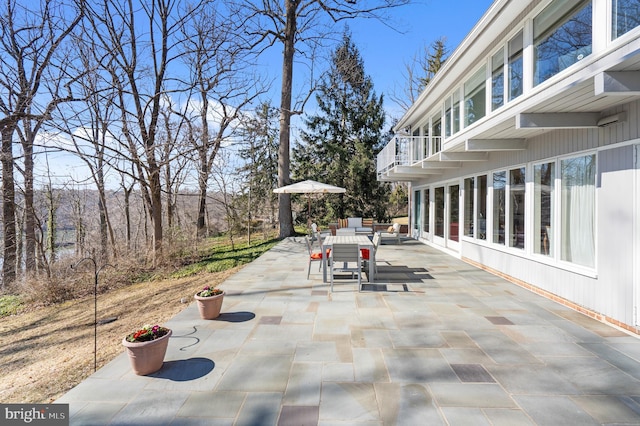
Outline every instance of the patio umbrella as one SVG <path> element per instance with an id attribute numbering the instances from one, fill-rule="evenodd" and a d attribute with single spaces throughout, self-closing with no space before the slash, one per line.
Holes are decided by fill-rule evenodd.
<path id="1" fill-rule="evenodd" d="M 311 219 L 310 198 L 310 194 L 339 193 L 347 192 L 345 188 L 335 186 L 311 180 L 306 180 L 297 183 L 277 188 L 272 191 L 275 193 L 300 193 L 307 194 L 308 202 L 308 225 Z"/>

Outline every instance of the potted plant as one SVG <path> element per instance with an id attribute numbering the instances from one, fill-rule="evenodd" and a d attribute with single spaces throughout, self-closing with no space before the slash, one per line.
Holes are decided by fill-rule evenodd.
<path id="1" fill-rule="evenodd" d="M 172 333 L 172 329 L 157 325 L 144 325 L 143 327 L 124 337 L 122 343 L 126 348 L 132 368 L 135 374 L 140 375 L 147 375 L 156 372 L 162 367 L 169 339 Z"/>
<path id="2" fill-rule="evenodd" d="M 194 298 L 196 301 L 200 314 L 201 318 L 206 319 L 214 319 L 219 317 L 225 293 L 223 290 L 213 287 L 205 286 L 202 290 L 195 294 Z"/>

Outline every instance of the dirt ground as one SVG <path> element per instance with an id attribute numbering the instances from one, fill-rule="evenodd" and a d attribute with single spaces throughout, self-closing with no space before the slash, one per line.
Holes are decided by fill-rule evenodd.
<path id="1" fill-rule="evenodd" d="M 94 372 L 94 296 L 79 300 L 74 300 L 55 306 L 43 307 L 0 319 L 0 403 L 51 403 Z M 235 268 L 223 272 L 199 275 L 183 279 L 140 283 L 98 295 L 98 320 L 117 316 L 117 321 L 97 326 L 97 368 L 103 366 L 124 350 L 120 343 L 124 336 L 145 324 L 162 324 L 188 306 L 182 299 L 192 303 L 193 295 L 205 285 L 217 285 L 239 269 Z"/>

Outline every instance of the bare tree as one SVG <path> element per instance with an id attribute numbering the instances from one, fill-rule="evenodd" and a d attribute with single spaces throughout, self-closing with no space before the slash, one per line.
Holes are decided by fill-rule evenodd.
<path id="1" fill-rule="evenodd" d="M 446 37 L 441 37 L 435 41 L 429 46 L 424 46 L 421 51 L 413 56 L 409 63 L 405 63 L 405 69 L 403 74 L 404 80 L 404 85 L 400 91 L 396 91 L 389 97 L 405 111 L 406 111 L 416 102 L 418 97 L 427 86 L 436 73 L 442 66 L 446 60 L 449 52 L 446 46 Z"/>
<path id="2" fill-rule="evenodd" d="M 161 114 L 162 128 L 159 135 L 159 142 L 162 147 L 160 160 L 163 168 L 164 191 L 166 202 L 166 216 L 168 228 L 172 232 L 177 217 L 176 210 L 176 203 L 180 188 L 186 178 L 189 161 L 189 157 L 181 154 L 185 152 L 189 151 L 190 147 L 187 141 L 187 133 L 184 129 L 184 118 L 172 113 L 170 108 L 161 108 Z M 171 103 L 167 100 L 167 106 Z M 173 118 L 181 118 L 177 121 Z"/>
<path id="3" fill-rule="evenodd" d="M 221 203 L 225 213 L 225 219 L 227 226 L 227 234 L 231 241 L 232 249 L 235 248 L 234 238 L 237 230 L 243 222 L 240 218 L 236 203 L 237 195 L 240 191 L 240 183 L 238 178 L 234 173 L 237 167 L 232 162 L 232 157 L 228 151 L 220 152 L 219 159 L 215 167 L 212 171 L 212 180 L 220 196 L 218 200 Z"/>
<path id="4" fill-rule="evenodd" d="M 328 31 L 325 25 L 357 17 L 381 19 L 385 10 L 407 4 L 410 0 L 268 0 L 260 2 L 248 0 L 238 0 L 238 14 L 248 13 L 248 33 L 259 37 L 260 43 L 264 43 L 268 46 L 279 44 L 283 45 L 282 64 L 282 77 L 280 97 L 280 120 L 278 174 L 278 186 L 290 184 L 290 128 L 292 115 L 300 113 L 311 93 L 306 94 L 297 104 L 296 109 L 292 108 L 293 67 L 295 54 L 313 53 L 326 37 Z M 279 194 L 279 207 L 280 239 L 294 234 L 290 194 Z"/>
<path id="5" fill-rule="evenodd" d="M 55 55 L 83 17 L 84 1 L 78 0 L 74 3 L 54 0 L 49 0 L 26 6 L 11 0 L 5 0 L 0 6 L 0 85 L 3 94 L 0 100 L 0 132 L 2 139 L 1 155 L 2 175 L 3 226 L 4 232 L 3 286 L 15 281 L 17 268 L 16 245 L 14 158 L 13 153 L 14 133 L 22 121 L 26 125 L 22 135 L 25 149 L 25 196 L 31 197 L 33 177 L 31 146 L 42 122 L 48 118 L 53 108 L 59 103 L 67 100 L 69 96 L 51 88 L 63 89 L 64 74 L 63 69 L 67 59 Z M 34 233 L 26 234 L 26 254 L 31 265 L 34 246 Z M 25 225 L 28 230 L 33 228 L 31 214 L 33 207 L 27 204 L 25 211 Z M 49 88 L 43 84 L 45 79 L 52 84 Z M 32 128 L 30 120 L 35 120 L 36 124 Z"/>
<path id="6" fill-rule="evenodd" d="M 224 141 L 233 136 L 236 131 L 239 116 L 257 97 L 266 92 L 267 87 L 262 78 L 252 73 L 251 59 L 254 54 L 250 49 L 250 44 L 238 27 L 238 18 L 232 14 L 228 17 L 212 7 L 205 9 L 183 29 L 185 41 L 185 61 L 190 70 L 190 83 L 193 88 L 193 116 L 189 120 L 190 126 L 189 139 L 193 147 L 198 179 L 199 194 L 198 213 L 196 225 L 198 236 L 204 236 L 208 183 L 216 157 Z"/>
<path id="7" fill-rule="evenodd" d="M 117 103 L 120 114 L 120 133 L 123 148 L 136 168 L 136 176 L 147 208 L 153 231 L 153 248 L 154 258 L 161 256 L 163 242 L 161 165 L 157 136 L 160 124 L 160 111 L 166 97 L 187 90 L 174 75 L 180 75 L 179 60 L 184 53 L 185 35 L 181 30 L 187 22 L 198 16 L 209 2 L 204 0 L 188 4 L 172 0 L 146 0 L 122 2 L 117 0 L 103 0 L 91 8 L 90 15 L 94 31 L 93 37 L 101 48 L 103 70 L 110 74 L 111 82 L 118 92 Z"/>
<path id="8" fill-rule="evenodd" d="M 58 129 L 66 134 L 73 144 L 72 152 L 85 163 L 88 169 L 90 178 L 93 182 L 98 193 L 97 205 L 99 221 L 99 254 L 103 262 L 108 262 L 109 244 L 112 257 L 117 257 L 117 246 L 108 208 L 106 182 L 109 165 L 108 161 L 111 156 L 113 135 L 110 128 L 116 124 L 115 92 L 109 81 L 99 71 L 100 58 L 96 56 L 99 52 L 90 41 L 91 29 L 85 26 L 73 45 L 80 54 L 77 63 L 78 78 L 75 83 L 76 91 L 82 101 L 64 105 L 65 109 L 59 109 L 56 121 Z"/>

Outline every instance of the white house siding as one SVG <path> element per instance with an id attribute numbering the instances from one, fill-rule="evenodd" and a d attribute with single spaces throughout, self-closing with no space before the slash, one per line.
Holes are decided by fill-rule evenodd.
<path id="1" fill-rule="evenodd" d="M 628 324 L 633 324 L 633 251 L 634 236 L 632 232 L 633 226 L 633 201 L 634 173 L 633 146 L 625 146 L 620 148 L 602 151 L 599 154 L 598 166 L 599 170 L 597 182 L 598 200 L 597 228 L 598 232 L 597 247 L 598 279 L 596 283 L 594 305 L 598 306 L 597 310 Z"/>
<path id="2" fill-rule="evenodd" d="M 528 149 L 522 152 L 492 153 L 489 162 L 467 166 L 458 171 L 458 178 L 483 174 L 524 164 L 530 167 L 530 163 L 584 151 L 597 150 L 597 163 L 598 171 L 596 185 L 597 196 L 596 213 L 596 261 L 595 276 L 579 273 L 564 269 L 563 264 L 544 264 L 545 259 L 527 255 L 525 251 L 507 248 L 462 237 L 460 256 L 516 279 L 561 297 L 578 305 L 628 325 L 634 324 L 634 304 L 633 265 L 640 260 L 634 258 L 634 237 L 633 233 L 634 209 L 634 148 L 633 143 L 638 137 L 640 102 L 634 102 L 619 109 L 627 112 L 628 120 L 624 123 L 600 129 L 553 131 L 528 140 Z M 451 180 L 455 176 L 449 176 L 441 180 Z"/>
<path id="3" fill-rule="evenodd" d="M 380 180 L 410 181 L 411 192 L 430 188 L 430 233 L 424 233 L 420 218 L 411 217 L 411 229 L 420 229 L 420 240 L 444 248 L 447 252 L 508 277 L 517 282 L 595 316 L 609 320 L 637 333 L 640 329 L 640 189 L 640 85 L 623 78 L 615 85 L 616 72 L 629 71 L 627 77 L 637 80 L 640 72 L 640 25 L 612 39 L 611 26 L 613 4 L 608 0 L 592 0 L 592 53 L 536 85 L 534 33 L 535 20 L 550 5 L 567 5 L 561 0 L 496 0 L 470 33 L 452 54 L 441 70 L 394 128 L 399 136 L 387 146 L 401 151 L 417 141 L 407 140 L 406 135 L 418 136 L 438 116 L 445 117 L 446 100 L 464 91 L 464 85 L 483 65 L 487 71 L 486 94 L 490 97 L 492 80 L 491 67 L 493 55 L 506 48 L 516 34 L 523 30 L 522 94 L 491 112 L 488 98 L 486 115 L 443 138 L 439 151 L 424 159 L 396 157 L 381 159 Z M 589 268 L 559 260 L 561 253 L 556 253 L 556 258 L 533 254 L 533 164 L 557 160 L 556 174 L 563 158 L 593 154 L 597 155 L 595 202 L 595 258 L 588 259 Z M 464 236 L 462 225 L 459 243 L 434 236 L 434 188 L 460 185 L 460 224 L 464 223 L 464 179 L 485 175 L 491 187 L 491 172 L 512 170 L 523 166 L 527 168 L 526 244 L 523 250 Z M 599 121 L 621 113 L 627 118 L 606 127 L 585 128 L 574 119 L 596 114 Z M 448 168 L 446 162 L 468 150 L 468 159 L 478 160 L 478 154 L 486 155 L 487 161 L 462 162 L 460 168 Z M 558 215 L 550 230 L 558 237 L 561 219 Z M 522 140 L 526 140 L 526 150 L 496 151 L 508 146 L 519 150 Z M 491 189 L 487 201 L 487 222 L 491 220 Z M 559 212 L 560 188 L 556 187 L 556 216 Z M 422 169 L 435 169 L 439 174 L 426 174 L 421 178 Z M 502 61 L 503 76 L 509 75 L 507 61 Z M 506 77 L 503 81 L 503 95 L 507 98 L 508 86 Z M 551 115 L 569 113 L 562 118 Z M 410 216 L 417 210 L 410 206 Z M 464 112 L 458 118 L 463 122 Z"/>

